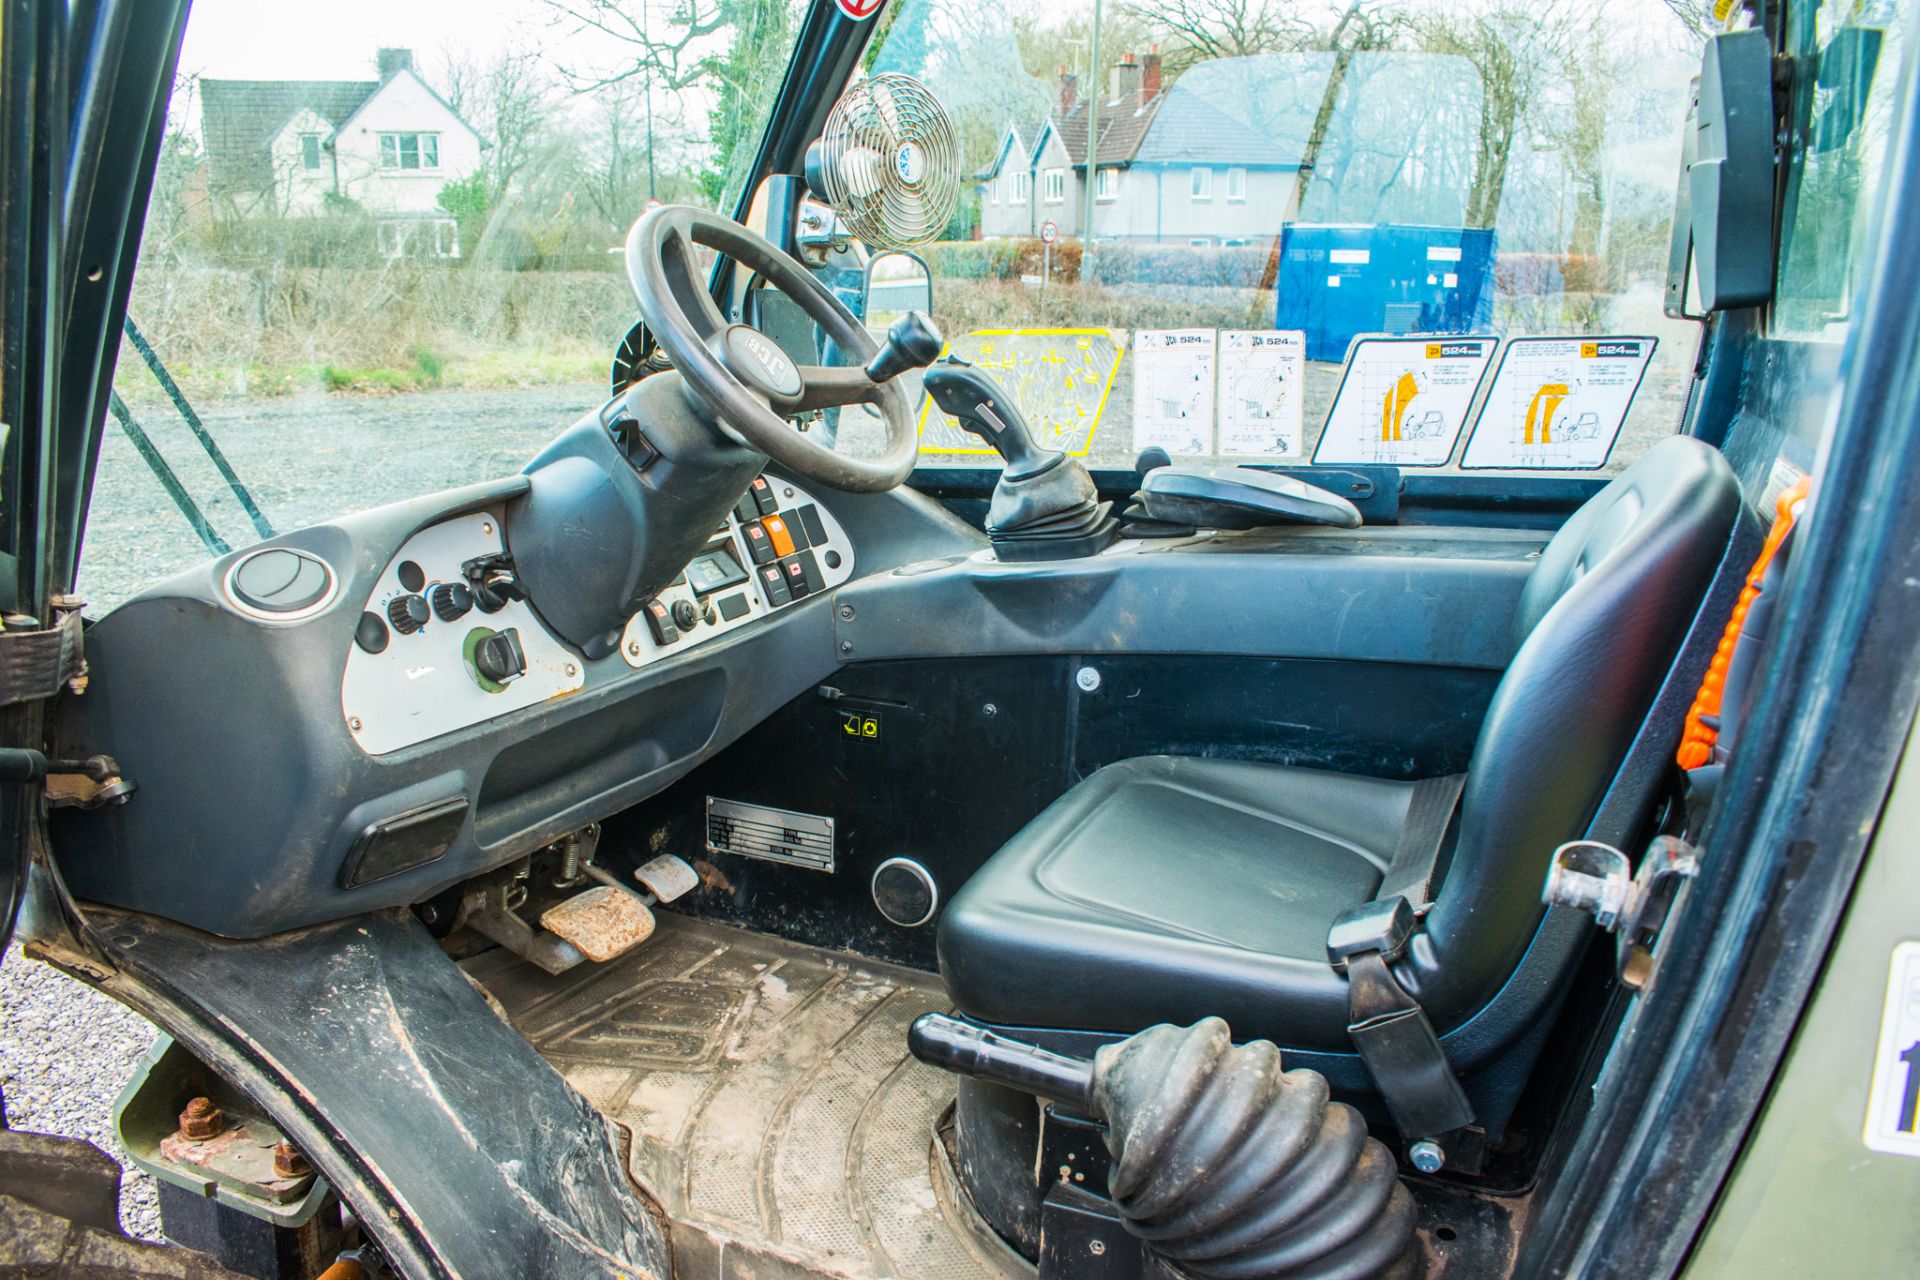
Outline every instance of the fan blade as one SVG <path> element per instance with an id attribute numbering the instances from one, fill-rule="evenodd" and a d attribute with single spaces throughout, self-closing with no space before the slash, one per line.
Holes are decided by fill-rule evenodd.
<path id="1" fill-rule="evenodd" d="M 888 143 L 897 143 L 906 132 L 902 119 L 901 108 L 894 91 L 894 80 L 898 73 L 886 73 L 870 82 L 870 99 L 876 116 L 888 134 Z"/>
<path id="2" fill-rule="evenodd" d="M 841 157 L 837 167 L 848 196 L 864 199 L 872 196 L 882 188 L 887 170 L 885 160 L 881 153 L 869 146 L 856 144 Z"/>

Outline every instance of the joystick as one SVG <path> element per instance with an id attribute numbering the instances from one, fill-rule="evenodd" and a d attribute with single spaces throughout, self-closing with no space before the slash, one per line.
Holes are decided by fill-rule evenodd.
<path id="1" fill-rule="evenodd" d="M 1093 481 L 1083 464 L 1059 451 L 1040 446 L 1021 412 L 989 374 L 965 361 L 950 356 L 933 364 L 924 377 L 925 390 L 942 410 L 988 442 L 1006 463 L 991 500 L 986 530 L 999 559 L 1014 561 L 1065 559 L 1095 554 L 1112 542 L 1118 527 L 1109 503 L 1099 502 Z"/>

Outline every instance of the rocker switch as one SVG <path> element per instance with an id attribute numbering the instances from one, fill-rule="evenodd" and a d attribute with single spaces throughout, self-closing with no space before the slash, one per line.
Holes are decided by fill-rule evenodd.
<path id="1" fill-rule="evenodd" d="M 657 644 L 665 646 L 674 644 L 680 637 L 670 606 L 665 602 L 657 598 L 647 603 L 644 610 L 650 631 Z"/>

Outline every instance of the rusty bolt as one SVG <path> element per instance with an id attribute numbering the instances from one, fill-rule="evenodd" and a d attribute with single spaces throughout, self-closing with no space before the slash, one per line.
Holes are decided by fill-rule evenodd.
<path id="1" fill-rule="evenodd" d="M 304 1156 L 289 1142 L 284 1140 L 276 1144 L 273 1150 L 273 1165 L 274 1175 L 278 1178 L 287 1179 L 300 1177 L 310 1172 L 310 1167 Z"/>
<path id="2" fill-rule="evenodd" d="M 191 1140 L 206 1140 L 218 1135 L 226 1129 L 226 1116 L 208 1097 L 200 1096 L 191 1099 L 178 1117 L 181 1134 Z"/>

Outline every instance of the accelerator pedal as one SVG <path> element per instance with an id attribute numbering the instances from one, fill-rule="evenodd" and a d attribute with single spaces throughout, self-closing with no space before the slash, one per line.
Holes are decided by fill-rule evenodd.
<path id="1" fill-rule="evenodd" d="M 569 943 L 594 962 L 604 962 L 621 956 L 647 940 L 655 931 L 655 919 L 649 907 L 634 892 L 600 884 L 547 909 L 539 918 L 543 928 Z"/>
<path id="2" fill-rule="evenodd" d="M 693 867 L 680 857 L 668 854 L 658 856 L 639 867 L 634 873 L 634 878 L 649 891 L 662 904 L 674 901 L 699 885 L 700 877 Z"/>

